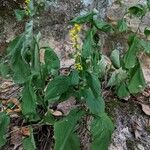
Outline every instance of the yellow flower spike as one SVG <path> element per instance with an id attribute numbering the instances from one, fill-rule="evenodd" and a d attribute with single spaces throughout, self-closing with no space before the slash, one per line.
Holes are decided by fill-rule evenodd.
<path id="1" fill-rule="evenodd" d="M 82 65 L 80 63 L 76 63 L 75 66 L 75 67 L 78 71 L 82 71 L 83 69 Z"/>
<path id="2" fill-rule="evenodd" d="M 30 0 L 25 0 L 25 3 L 28 4 L 30 3 Z"/>
<path id="3" fill-rule="evenodd" d="M 31 0 L 25 0 L 25 4 L 26 6 L 24 8 L 27 15 L 31 14 L 30 13 L 30 10 L 28 6 Z"/>
<path id="4" fill-rule="evenodd" d="M 74 25 L 74 26 L 77 31 L 80 32 L 81 30 L 81 25 L 77 24 Z"/>
<path id="5" fill-rule="evenodd" d="M 30 2 L 30 0 L 25 0 L 26 5 L 28 5 Z"/>

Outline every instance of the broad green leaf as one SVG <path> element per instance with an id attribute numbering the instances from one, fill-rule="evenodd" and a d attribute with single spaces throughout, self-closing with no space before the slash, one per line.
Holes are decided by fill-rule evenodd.
<path id="1" fill-rule="evenodd" d="M 6 141 L 6 132 L 8 127 L 10 123 L 10 119 L 9 116 L 2 112 L 0 112 L 0 148 L 5 145 Z"/>
<path id="2" fill-rule="evenodd" d="M 33 53 L 31 54 L 33 54 L 32 58 L 33 56 L 33 62 L 32 60 L 33 64 L 32 65 L 35 72 L 40 73 L 40 68 L 41 70 L 40 66 L 41 68 L 40 63 L 40 51 L 39 44 L 41 35 L 40 32 L 34 37 L 33 43 L 34 42 L 32 45 L 34 45 L 33 49 Z M 32 31 L 31 32 L 32 34 Z"/>
<path id="3" fill-rule="evenodd" d="M 26 14 L 25 10 L 21 10 L 17 9 L 15 10 L 15 14 L 17 21 L 22 21 L 23 19 L 26 15 Z"/>
<path id="4" fill-rule="evenodd" d="M 23 44 L 25 48 L 31 45 L 31 42 L 33 45 L 32 41 L 33 43 L 32 39 L 33 41 L 33 20 L 32 20 L 28 22 L 27 22 L 25 26 L 25 32 L 24 33 L 25 39 L 23 43 Z"/>
<path id="5" fill-rule="evenodd" d="M 73 70 L 70 74 L 70 78 L 72 86 L 73 85 L 78 85 L 79 83 L 79 74 L 77 70 Z"/>
<path id="6" fill-rule="evenodd" d="M 75 131 L 75 127 L 77 123 L 78 120 L 82 117 L 84 113 L 83 112 L 76 109 L 74 110 L 72 110 L 67 117 L 66 117 L 62 120 L 56 123 L 55 123 L 54 127 L 54 131 L 55 145 L 54 150 L 80 150 L 80 144 L 79 139 L 76 134 Z"/>
<path id="7" fill-rule="evenodd" d="M 144 32 L 145 36 L 149 36 L 150 34 L 150 28 L 148 27 L 147 26 L 144 30 Z"/>
<path id="8" fill-rule="evenodd" d="M 16 83 L 21 84 L 27 81 L 30 75 L 30 69 L 29 64 L 28 64 L 22 60 L 20 55 L 16 55 L 16 57 L 15 61 L 12 65 L 12 69 L 14 74 L 13 78 Z"/>
<path id="9" fill-rule="evenodd" d="M 93 49 L 95 45 L 94 38 L 93 40 L 95 32 L 94 29 L 89 29 L 87 33 L 86 37 L 83 43 L 82 56 L 83 58 L 87 58 L 91 56 L 93 53 Z"/>
<path id="10" fill-rule="evenodd" d="M 124 98 L 129 96 L 130 94 L 128 90 L 127 86 L 124 82 L 122 83 L 121 83 L 117 90 L 117 96 L 120 98 Z"/>
<path id="11" fill-rule="evenodd" d="M 23 140 L 23 150 L 36 150 L 37 149 L 35 143 L 35 142 L 33 134 L 33 130 L 30 126 L 30 136 L 29 137 L 25 137 Z"/>
<path id="12" fill-rule="evenodd" d="M 84 15 L 79 16 L 75 18 L 70 22 L 74 24 L 76 23 L 77 24 L 81 24 L 85 23 L 90 22 L 93 20 L 93 16 L 96 15 L 96 12 L 92 11 L 93 12 L 90 12 Z"/>
<path id="13" fill-rule="evenodd" d="M 132 16 L 133 15 L 137 17 L 141 17 L 145 15 L 146 13 L 146 7 L 144 5 L 138 4 L 135 6 L 133 6 L 129 8 L 129 12 Z"/>
<path id="14" fill-rule="evenodd" d="M 113 50 L 110 57 L 112 62 L 114 66 L 114 67 L 119 68 L 120 68 L 120 54 L 119 50 L 115 49 L 117 50 Z"/>
<path id="15" fill-rule="evenodd" d="M 47 101 L 52 102 L 59 99 L 59 97 L 69 89 L 70 83 L 70 78 L 65 76 L 58 76 L 56 77 L 48 83 L 47 90 L 46 88 L 45 100 L 49 100 Z"/>
<path id="16" fill-rule="evenodd" d="M 118 25 L 117 25 L 119 32 L 126 32 L 128 29 L 127 23 L 126 23 L 125 19 L 122 19 L 118 21 Z"/>
<path id="17" fill-rule="evenodd" d="M 139 41 L 141 42 L 140 43 L 144 51 L 148 54 L 150 54 L 150 42 L 148 41 L 144 41 L 143 39 Z"/>
<path id="18" fill-rule="evenodd" d="M 99 96 L 100 97 L 95 98 L 95 97 L 92 91 L 90 90 L 92 89 L 87 89 L 83 91 L 82 90 L 83 97 L 84 97 L 88 107 L 91 113 L 95 115 L 101 115 L 101 113 L 104 113 L 105 109 L 105 104 L 103 98 Z"/>
<path id="19" fill-rule="evenodd" d="M 121 68 L 119 69 L 114 71 L 111 76 L 108 82 L 107 86 L 119 86 L 122 82 L 126 80 L 128 76 L 127 77 L 127 72 Z"/>
<path id="20" fill-rule="evenodd" d="M 132 36 L 130 40 L 130 43 L 129 48 L 124 57 L 125 68 L 126 67 L 128 69 L 133 68 L 137 63 L 137 52 L 139 52 L 139 43 L 140 45 L 139 40 L 136 36 Z"/>
<path id="21" fill-rule="evenodd" d="M 140 64 L 139 64 L 136 66 L 132 69 L 131 68 L 130 75 L 130 77 L 131 75 L 130 80 L 128 85 L 128 88 L 131 94 L 132 93 L 137 93 L 141 91 L 145 88 L 146 85 L 144 77 Z"/>
<path id="22" fill-rule="evenodd" d="M 112 26 L 108 23 L 103 21 L 100 21 L 95 19 L 93 20 L 96 27 L 100 30 L 104 32 L 112 32 L 113 30 Z"/>
<path id="23" fill-rule="evenodd" d="M 111 86 L 110 87 L 114 86 L 118 84 L 116 78 L 117 80 L 117 76 L 118 72 L 117 70 L 113 72 L 108 82 L 107 86 Z"/>
<path id="24" fill-rule="evenodd" d="M 22 44 L 24 40 L 24 39 L 23 35 L 19 35 L 21 36 L 18 36 L 13 40 L 9 43 L 9 45 L 7 49 L 7 52 L 10 57 L 14 57 L 15 53 L 18 49 L 19 52 L 22 48 Z"/>
<path id="25" fill-rule="evenodd" d="M 108 146 L 109 146 L 111 140 L 111 136 L 113 132 L 114 128 L 113 124 L 109 117 L 105 114 L 104 114 L 99 117 L 95 117 L 92 122 L 91 125 L 91 131 L 92 137 L 91 150 L 108 150 Z"/>
<path id="26" fill-rule="evenodd" d="M 93 92 L 93 94 L 96 96 L 94 97 L 99 97 L 97 96 L 101 95 L 101 87 L 100 82 L 97 76 L 88 72 L 86 74 L 86 78 L 88 86 L 90 87 Z"/>
<path id="27" fill-rule="evenodd" d="M 3 62 L 1 63 L 0 64 L 0 76 L 4 77 L 5 79 L 6 77 L 7 76 L 9 72 L 9 68 L 7 64 Z"/>
<path id="28" fill-rule="evenodd" d="M 26 82 L 24 81 L 28 80 L 28 78 L 30 75 L 30 67 L 29 65 L 22 56 L 21 54 L 22 48 L 24 51 L 23 44 L 23 43 L 25 39 L 24 35 L 20 36 L 14 39 L 10 44 L 9 48 L 6 50 L 9 52 L 8 55 L 10 58 L 11 69 L 12 69 L 14 75 L 13 76 L 15 82 L 20 84 Z"/>
<path id="29" fill-rule="evenodd" d="M 21 101 L 22 112 L 25 117 L 31 121 L 36 120 L 40 119 L 39 118 L 36 110 L 37 105 L 36 107 L 37 100 L 37 96 L 36 98 L 35 92 L 32 85 L 31 86 L 31 81 L 30 81 L 26 83 L 25 83 L 22 93 L 22 103 Z"/>
<path id="30" fill-rule="evenodd" d="M 60 63 L 59 59 L 57 55 L 53 50 L 54 49 L 52 49 L 49 47 L 45 49 L 45 55 L 44 60 L 45 58 L 45 64 L 47 67 L 49 73 L 51 73 L 55 71 L 59 71 L 58 70 L 60 67 Z"/>
<path id="31" fill-rule="evenodd" d="M 100 77 L 104 76 L 106 72 L 107 64 L 108 66 L 106 58 L 104 55 L 102 55 L 100 61 L 98 62 L 99 64 Z"/>

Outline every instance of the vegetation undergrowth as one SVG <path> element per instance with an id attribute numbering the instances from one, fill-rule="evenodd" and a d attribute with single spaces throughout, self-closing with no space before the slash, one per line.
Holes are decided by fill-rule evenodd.
<path id="1" fill-rule="evenodd" d="M 70 72 L 66 75 L 60 74 L 60 61 L 58 57 L 51 47 L 40 47 L 39 43 L 41 35 L 40 33 L 37 34 L 33 33 L 33 29 L 34 23 L 33 18 L 38 10 L 34 5 L 33 1 L 25 1 L 26 7 L 22 10 L 15 10 L 15 14 L 18 21 L 21 21 L 24 17 L 28 17 L 28 21 L 26 24 L 25 30 L 22 34 L 18 36 L 12 41 L 7 49 L 7 56 L 1 60 L 1 75 L 6 76 L 8 73 L 10 77 L 12 77 L 13 81 L 22 87 L 21 98 L 20 97 L 21 109 L 20 115 L 24 118 L 30 133 L 23 138 L 23 148 L 26 150 L 33 150 L 38 148 L 34 139 L 33 124 L 54 126 L 54 150 L 61 150 L 80 149 L 80 140 L 77 131 L 77 125 L 81 122 L 84 117 L 90 116 L 91 120 L 90 121 L 89 130 L 91 137 L 90 150 L 107 150 L 111 140 L 111 136 L 114 130 L 114 126 L 111 120 L 107 115 L 105 111 L 105 104 L 102 92 L 102 82 L 108 70 L 109 72 L 107 83 L 107 87 L 111 87 L 119 98 L 124 98 L 142 91 L 146 86 L 138 55 L 142 52 L 150 53 L 150 46 L 148 41 L 141 39 L 137 36 L 138 32 L 130 34 L 128 38 L 128 49 L 125 54 L 120 54 L 120 52 L 117 48 L 112 51 L 110 58 L 112 64 L 109 69 L 107 67 L 104 56 L 101 50 L 101 45 L 99 36 L 102 32 L 111 34 L 120 33 L 124 34 L 129 30 L 125 18 L 120 19 L 117 25 L 113 25 L 97 18 L 97 12 L 93 11 L 81 16 L 74 18 L 70 23 L 74 26 L 70 31 L 70 35 L 75 53 L 73 54 L 75 61 L 75 65 L 70 68 Z M 69 97 L 73 97 L 76 99 L 77 107 L 71 110 L 68 115 L 62 115 L 61 118 L 53 115 L 54 110 L 50 109 L 49 106 L 52 106 L 69 99 Z M 7 128 L 11 122 L 7 108 L 0 113 L 0 147 L 4 146 L 6 142 L 6 136 Z M 149 10 L 150 2 L 148 1 L 147 5 L 139 5 L 131 7 L 125 15 L 129 14 L 138 17 L 142 19 Z M 148 37 L 150 34 L 149 28 L 145 28 L 144 34 Z M 40 53 L 44 50 L 44 61 L 40 61 Z M 84 35 L 83 45 L 81 43 L 80 34 Z M 86 23 L 86 29 L 82 28 Z"/>

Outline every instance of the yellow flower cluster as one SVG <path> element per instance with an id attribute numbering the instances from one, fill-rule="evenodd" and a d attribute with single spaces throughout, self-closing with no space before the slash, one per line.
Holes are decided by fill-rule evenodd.
<path id="1" fill-rule="evenodd" d="M 25 0 L 25 5 L 27 5 L 23 8 L 25 9 L 27 15 L 31 14 L 30 13 L 30 10 L 28 6 L 31 0 Z"/>
<path id="2" fill-rule="evenodd" d="M 77 24 L 73 25 L 75 26 L 70 30 L 70 36 L 73 43 L 73 48 L 78 49 L 80 48 L 80 45 L 78 44 L 79 38 L 79 33 L 81 30 L 81 26 Z"/>
<path id="3" fill-rule="evenodd" d="M 25 0 L 25 4 L 28 5 L 30 2 L 30 0 Z"/>
<path id="4" fill-rule="evenodd" d="M 70 37 L 72 41 L 73 45 L 73 48 L 77 49 L 76 50 L 75 55 L 74 53 L 75 63 L 75 69 L 79 70 L 77 71 L 82 71 L 83 69 L 82 65 L 81 64 L 81 57 L 80 46 L 79 42 L 80 36 L 79 38 L 79 33 L 81 30 L 81 26 L 79 24 L 75 24 L 74 26 L 70 31 Z"/>
<path id="5" fill-rule="evenodd" d="M 78 71 L 82 71 L 83 69 L 82 65 L 80 63 L 76 63 L 75 66 L 75 67 Z"/>

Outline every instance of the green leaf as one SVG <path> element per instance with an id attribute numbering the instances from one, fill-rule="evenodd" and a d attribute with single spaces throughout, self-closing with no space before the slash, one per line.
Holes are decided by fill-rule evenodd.
<path id="1" fill-rule="evenodd" d="M 147 0 L 147 6 L 150 11 L 150 0 Z"/>
<path id="2" fill-rule="evenodd" d="M 33 20 L 30 21 L 25 24 L 25 30 L 24 34 L 25 40 L 24 39 L 23 44 L 24 48 L 28 48 L 30 46 L 31 48 L 31 44 L 34 44 L 32 43 L 33 41 Z M 32 46 L 33 46 L 34 45 L 32 45 Z"/>
<path id="3" fill-rule="evenodd" d="M 144 32 L 145 36 L 149 36 L 150 34 L 150 28 L 146 27 L 144 30 Z"/>
<path id="4" fill-rule="evenodd" d="M 132 35 L 134 36 L 130 37 L 130 43 L 129 48 L 124 57 L 125 68 L 126 67 L 128 69 L 133 68 L 137 63 L 137 52 L 139 52 L 139 44 L 140 44 L 139 40 L 136 36 Z"/>
<path id="5" fill-rule="evenodd" d="M 96 99 L 92 91 L 90 90 L 92 89 L 87 89 L 83 91 L 82 90 L 83 97 L 84 97 L 89 109 L 92 114 L 97 115 L 101 115 L 101 113 L 104 113 L 105 109 L 105 104 L 103 99 L 101 98 L 103 97 L 97 97 Z"/>
<path id="6" fill-rule="evenodd" d="M 95 117 L 92 122 L 91 125 L 91 131 L 92 137 L 91 150 L 108 150 L 108 146 L 109 146 L 111 140 L 111 136 L 113 132 L 114 128 L 113 124 L 109 117 L 104 113 L 104 114 L 99 117 Z"/>
<path id="7" fill-rule="evenodd" d="M 112 62 L 114 66 L 114 67 L 119 68 L 120 68 L 120 54 L 119 50 L 115 49 L 117 50 L 113 50 L 110 57 Z"/>
<path id="8" fill-rule="evenodd" d="M 15 10 L 15 14 L 17 21 L 22 21 L 23 19 L 26 15 L 26 14 L 25 10 L 21 10 L 17 9 Z"/>
<path id="9" fill-rule="evenodd" d="M 0 75 L 5 78 L 7 77 L 5 76 L 7 76 L 9 72 L 9 68 L 7 64 L 2 62 L 1 64 L 0 62 Z"/>
<path id="10" fill-rule="evenodd" d="M 0 112 L 0 148 L 5 145 L 6 141 L 6 132 L 8 127 L 10 123 L 10 119 L 9 116 L 2 112 Z"/>
<path id="11" fill-rule="evenodd" d="M 91 56 L 93 53 L 93 49 L 95 45 L 94 38 L 93 40 L 95 33 L 94 27 L 93 29 L 89 29 L 87 33 L 86 37 L 83 43 L 82 56 L 83 58 L 87 58 Z"/>
<path id="12" fill-rule="evenodd" d="M 83 112 L 76 109 L 74 110 L 72 110 L 67 117 L 66 116 L 63 120 L 56 123 L 55 122 L 54 129 L 55 145 L 54 150 L 80 150 L 80 144 L 79 139 L 76 134 L 75 131 L 75 127 L 77 123 L 78 120 L 82 117 L 84 113 Z"/>
<path id="13" fill-rule="evenodd" d="M 108 82 L 107 86 L 117 86 L 121 84 L 122 82 L 126 80 L 128 76 L 127 77 L 127 72 L 121 68 L 119 69 L 114 71 L 111 76 Z"/>
<path id="14" fill-rule="evenodd" d="M 15 53 L 18 49 L 19 52 L 21 48 L 22 50 L 22 44 L 24 40 L 24 38 L 21 34 L 20 36 L 18 36 L 13 40 L 9 43 L 9 45 L 7 49 L 7 52 L 9 56 L 14 57 Z"/>
<path id="15" fill-rule="evenodd" d="M 127 23 L 126 23 L 125 19 L 122 19 L 118 21 L 118 25 L 117 25 L 119 32 L 126 32 L 128 29 Z"/>
<path id="16" fill-rule="evenodd" d="M 103 21 L 100 21 L 96 19 L 92 20 L 94 21 L 94 25 L 100 30 L 104 32 L 112 32 L 113 30 L 112 26 L 108 23 Z"/>
<path id="17" fill-rule="evenodd" d="M 100 82 L 97 76 L 88 72 L 86 74 L 86 78 L 88 86 L 90 87 L 93 92 L 93 93 L 95 96 L 96 97 L 100 96 L 101 94 L 101 87 Z"/>
<path id="18" fill-rule="evenodd" d="M 75 23 L 79 24 L 88 23 L 86 22 L 91 22 L 93 20 L 93 16 L 96 15 L 96 12 L 93 11 L 88 13 L 77 17 L 72 20 L 71 23 L 75 24 Z"/>
<path id="19" fill-rule="evenodd" d="M 79 74 L 77 70 L 73 70 L 70 74 L 70 78 L 72 86 L 73 85 L 78 85 L 79 83 Z"/>
<path id="20" fill-rule="evenodd" d="M 36 104 L 37 102 L 37 98 L 34 91 L 32 84 L 31 86 L 31 81 L 30 81 L 26 83 L 25 82 L 24 88 L 22 92 L 22 100 L 21 104 L 22 108 L 22 112 L 25 117 L 31 121 L 35 121 L 39 119 L 36 109 L 37 105 Z"/>
<path id="21" fill-rule="evenodd" d="M 129 81 L 128 88 L 131 94 L 132 93 L 137 93 L 141 91 L 145 88 L 146 85 L 144 77 L 140 64 L 138 64 L 138 65 L 134 67 L 134 68 L 130 70 L 130 76 L 131 76 Z"/>
<path id="22" fill-rule="evenodd" d="M 30 126 L 30 136 L 29 137 L 25 137 L 23 140 L 23 150 L 36 150 L 36 147 L 34 138 L 33 134 L 33 130 Z"/>
<path id="23" fill-rule="evenodd" d="M 54 124 L 57 120 L 56 119 L 52 114 L 50 110 L 48 110 L 46 114 L 45 114 L 43 118 L 42 123 L 50 125 L 54 125 Z"/>
<path id="24" fill-rule="evenodd" d="M 20 84 L 26 82 L 24 81 L 28 80 L 28 78 L 30 75 L 30 66 L 22 56 L 21 52 L 23 48 L 24 51 L 23 43 L 25 39 L 24 35 L 20 36 L 14 39 L 10 44 L 7 50 L 8 51 L 8 55 L 10 58 L 11 69 L 12 69 L 14 75 L 13 76 L 15 82 Z"/>
<path id="25" fill-rule="evenodd" d="M 138 5 L 130 7 L 129 9 L 129 13 L 132 15 L 136 16 L 137 17 L 141 17 L 145 15 L 146 13 L 146 7 L 140 4 L 138 4 Z"/>
<path id="26" fill-rule="evenodd" d="M 45 64 L 47 67 L 49 73 L 51 73 L 55 71 L 59 71 L 58 70 L 60 67 L 60 63 L 59 59 L 57 55 L 54 51 L 52 51 L 54 50 L 49 47 L 48 46 L 45 50 L 45 54 L 44 58 L 45 60 Z"/>
<path id="27" fill-rule="evenodd" d="M 21 57 L 21 55 L 17 54 L 16 55 L 15 59 L 16 58 L 13 64 L 12 65 L 12 69 L 14 74 L 13 78 L 16 83 L 21 84 L 27 81 L 28 80 L 31 73 L 30 72 L 30 68 L 29 64 L 26 63 Z"/>
<path id="28" fill-rule="evenodd" d="M 150 54 L 150 42 L 148 41 L 144 41 L 143 39 L 139 41 L 141 42 L 140 43 L 142 47 L 147 54 Z"/>
<path id="29" fill-rule="evenodd" d="M 99 64 L 99 69 L 100 73 L 99 73 L 101 78 L 103 76 L 104 76 L 106 72 L 107 66 L 107 61 L 106 56 L 102 55 L 101 58 L 102 59 L 98 62 Z"/>
<path id="30" fill-rule="evenodd" d="M 49 100 L 47 101 L 52 102 L 58 100 L 60 96 L 68 90 L 70 85 L 70 78 L 65 76 L 58 76 L 56 77 L 48 83 L 47 90 L 46 88 L 45 100 Z"/>
<path id="31" fill-rule="evenodd" d="M 117 90 L 117 96 L 120 98 L 124 98 L 129 96 L 130 94 L 128 90 L 127 86 L 124 82 L 122 83 L 121 83 Z"/>
<path id="32" fill-rule="evenodd" d="M 40 73 L 40 68 L 41 70 L 40 66 L 41 68 L 40 63 L 40 51 L 39 44 L 41 35 L 40 32 L 34 37 L 33 43 L 34 42 L 32 45 L 34 45 L 33 56 L 32 55 L 33 59 L 33 64 L 32 65 L 35 72 Z M 31 32 L 32 34 L 32 29 Z"/>

